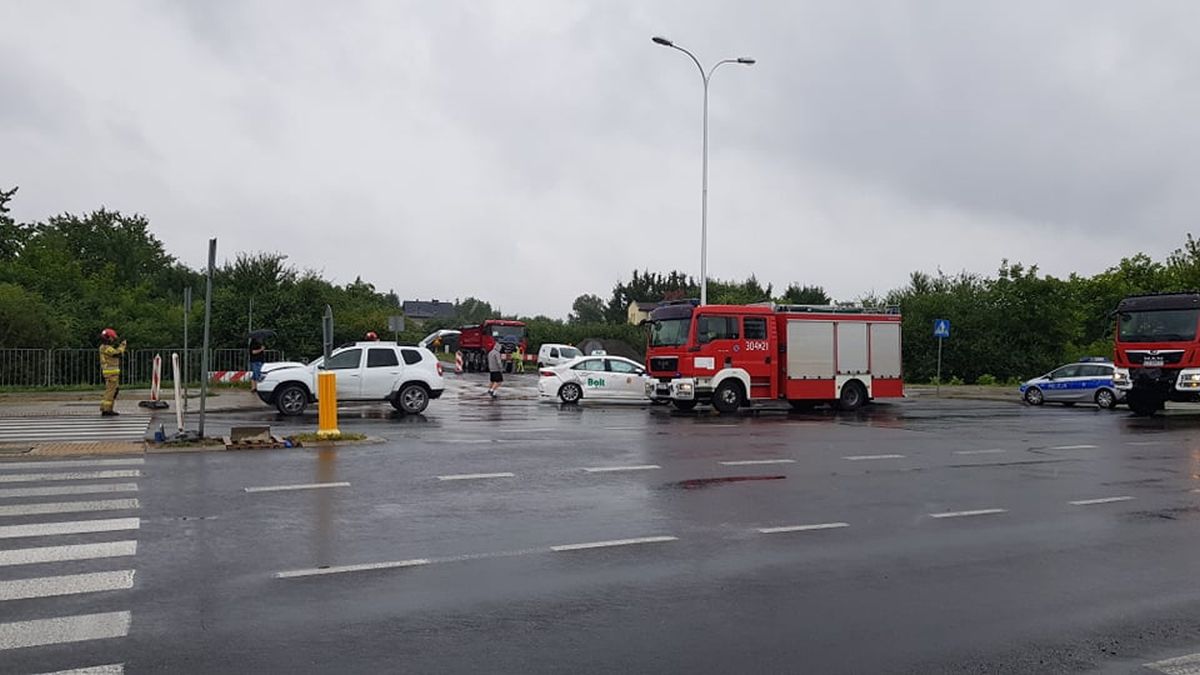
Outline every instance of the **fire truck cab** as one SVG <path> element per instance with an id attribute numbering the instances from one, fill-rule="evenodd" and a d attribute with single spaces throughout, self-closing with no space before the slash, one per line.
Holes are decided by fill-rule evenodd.
<path id="1" fill-rule="evenodd" d="M 653 380 L 647 383 L 647 397 L 656 402 L 669 402 L 684 410 L 706 403 L 726 414 L 754 401 L 786 400 L 798 409 L 821 403 L 833 403 L 843 409 L 854 410 L 874 398 L 903 396 L 899 311 L 853 307 L 760 304 L 752 305 L 697 305 L 693 300 L 662 304 L 651 313 L 647 368 Z"/>
<path id="2" fill-rule="evenodd" d="M 1200 340 L 1197 335 L 1200 324 L 1200 293 L 1190 292 L 1131 296 L 1121 300 L 1114 312 L 1116 320 L 1113 386 L 1125 393 L 1127 406 L 1138 416 L 1149 416 L 1164 408 L 1167 401 L 1185 402 L 1200 401 Z"/>

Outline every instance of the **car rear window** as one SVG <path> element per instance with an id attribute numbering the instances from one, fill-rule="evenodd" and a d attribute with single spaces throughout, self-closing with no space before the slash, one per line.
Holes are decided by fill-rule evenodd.
<path id="1" fill-rule="evenodd" d="M 405 363 L 409 365 L 414 365 L 419 363 L 424 359 L 419 351 L 410 349 L 402 349 L 402 355 Z"/>

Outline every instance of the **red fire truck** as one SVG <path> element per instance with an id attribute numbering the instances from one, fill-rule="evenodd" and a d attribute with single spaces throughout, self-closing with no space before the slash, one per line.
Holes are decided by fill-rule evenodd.
<path id="1" fill-rule="evenodd" d="M 500 341 L 503 353 L 512 354 L 519 345 L 523 353 L 527 351 L 526 328 L 524 322 L 508 320 L 486 320 L 479 324 L 460 327 L 459 348 L 463 356 L 464 369 L 470 372 L 487 371 L 487 354 L 496 342 Z"/>
<path id="2" fill-rule="evenodd" d="M 1116 322 L 1113 384 L 1118 390 L 1125 393 L 1125 400 L 1131 411 L 1139 416 L 1149 416 L 1164 408 L 1166 401 L 1200 401 L 1200 342 L 1197 338 L 1200 321 L 1200 292 L 1130 296 L 1120 301 L 1115 312 Z"/>
<path id="3" fill-rule="evenodd" d="M 797 305 L 696 305 L 692 300 L 663 304 L 651 313 L 647 368 L 654 380 L 647 382 L 647 396 L 657 402 L 669 401 L 682 410 L 709 403 L 722 413 L 732 412 L 754 401 L 786 400 L 799 410 L 823 402 L 834 403 L 844 410 L 854 410 L 874 398 L 903 396 L 901 360 L 901 315 L 895 310 Z"/>

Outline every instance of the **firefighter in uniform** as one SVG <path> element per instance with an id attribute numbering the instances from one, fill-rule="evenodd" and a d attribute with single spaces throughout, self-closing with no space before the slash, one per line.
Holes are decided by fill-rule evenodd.
<path id="1" fill-rule="evenodd" d="M 126 342 L 122 341 L 117 345 L 118 334 L 111 328 L 105 328 L 100 334 L 102 343 L 99 348 L 99 357 L 102 375 L 105 385 L 105 390 L 100 407 L 102 416 L 115 416 L 120 414 L 114 408 L 115 400 L 119 391 L 119 385 L 121 357 L 126 351 Z"/>

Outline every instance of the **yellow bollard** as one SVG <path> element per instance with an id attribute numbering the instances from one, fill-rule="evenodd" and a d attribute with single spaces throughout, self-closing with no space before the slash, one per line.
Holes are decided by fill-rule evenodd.
<path id="1" fill-rule="evenodd" d="M 337 420 L 336 377 L 335 372 L 321 371 L 318 375 L 318 404 L 319 420 L 317 437 L 335 439 L 340 437 Z"/>

